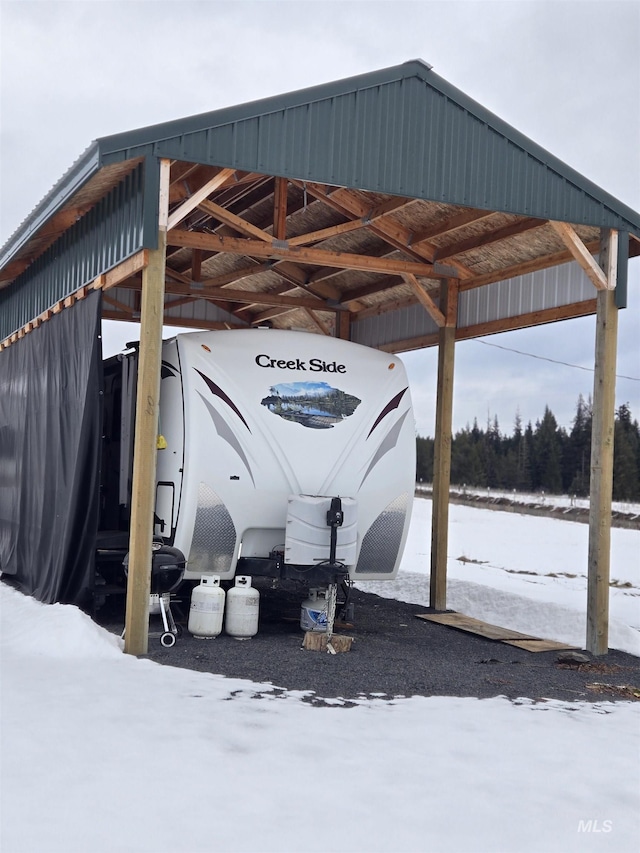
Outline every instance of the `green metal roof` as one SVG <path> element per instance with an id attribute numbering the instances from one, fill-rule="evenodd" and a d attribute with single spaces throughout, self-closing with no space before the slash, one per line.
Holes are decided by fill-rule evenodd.
<path id="1" fill-rule="evenodd" d="M 426 63 L 415 59 L 401 65 L 289 93 L 98 139 L 91 145 L 25 221 L 0 252 L 0 269 L 13 257 L 41 225 L 95 173 L 105 165 L 142 156 L 163 157 L 417 198 L 640 233 L 640 215 L 576 172 L 433 72 Z"/>
<path id="2" fill-rule="evenodd" d="M 394 67 L 287 94 L 99 139 L 100 160 L 104 164 L 145 154 L 367 190 L 557 220 L 640 232 L 640 215 L 573 170 L 434 73 L 423 61 L 415 60 Z"/>

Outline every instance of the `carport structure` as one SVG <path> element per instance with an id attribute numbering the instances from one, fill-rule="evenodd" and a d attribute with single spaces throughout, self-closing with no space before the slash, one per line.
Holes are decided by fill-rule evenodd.
<path id="1" fill-rule="evenodd" d="M 127 652 L 146 652 L 161 340 L 163 325 L 213 329 L 243 328 L 266 324 L 339 337 L 392 352 L 439 346 L 430 593 L 431 606 L 445 610 L 448 508 L 455 341 L 597 313 L 588 570 L 587 648 L 597 655 L 607 652 L 611 493 L 612 487 L 617 311 L 626 305 L 627 259 L 640 253 L 640 215 L 607 194 L 415 60 L 398 66 L 259 101 L 98 139 L 89 147 L 3 247 L 0 256 L 0 378 L 9 353 L 57 317 L 94 299 L 100 318 L 141 322 L 140 358 L 127 609 Z"/>

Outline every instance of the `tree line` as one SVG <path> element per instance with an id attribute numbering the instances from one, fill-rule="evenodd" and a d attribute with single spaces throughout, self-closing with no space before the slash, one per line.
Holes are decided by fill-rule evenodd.
<path id="1" fill-rule="evenodd" d="M 568 494 L 585 497 L 589 494 L 592 415 L 592 401 L 580 395 L 570 431 L 559 426 L 551 410 L 546 406 L 542 418 L 533 425 L 530 421 L 524 428 L 520 416 L 516 414 L 512 435 L 501 433 L 497 416 L 488 420 L 484 430 L 479 427 L 476 419 L 471 427 L 467 425 L 452 437 L 451 466 L 451 483 L 473 487 L 507 489 L 527 492 L 544 491 L 550 494 Z M 637 420 L 633 420 L 628 404 L 621 404 L 615 414 L 613 499 L 620 501 L 640 501 L 640 429 Z M 417 480 L 425 482 L 433 482 L 434 438 L 417 436 Z"/>

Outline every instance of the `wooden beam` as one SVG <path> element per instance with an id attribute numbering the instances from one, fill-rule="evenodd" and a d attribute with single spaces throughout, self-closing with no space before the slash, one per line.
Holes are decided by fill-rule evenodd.
<path id="1" fill-rule="evenodd" d="M 152 547 L 159 402 L 164 295 L 166 241 L 170 168 L 170 160 L 160 160 L 160 179 L 158 248 L 149 252 L 149 262 L 143 272 L 140 340 L 132 486 L 132 504 L 125 623 L 125 652 L 134 655 L 145 655 L 148 649 L 149 602 Z"/>
<path id="2" fill-rule="evenodd" d="M 260 264 L 254 262 L 251 264 L 238 269 L 209 278 L 205 279 L 201 282 L 203 287 L 222 287 L 229 284 L 237 282 L 245 278 L 262 274 L 262 273 L 271 271 L 273 268 L 273 263 L 267 262 Z"/>
<path id="3" fill-rule="evenodd" d="M 288 243 L 291 246 L 307 245 L 323 241 L 332 237 L 364 228 L 369 224 L 367 220 L 363 218 L 350 220 L 347 222 L 332 226 L 312 232 L 306 233 L 293 238 L 289 238 Z"/>
<path id="4" fill-rule="evenodd" d="M 144 269 L 149 262 L 149 250 L 144 249 L 96 278 L 89 287 L 93 289 L 98 289 L 107 290 L 122 283 Z"/>
<path id="5" fill-rule="evenodd" d="M 334 209 L 346 216 L 351 217 L 364 218 L 370 231 L 396 249 L 405 252 L 415 258 L 422 259 L 432 262 L 435 249 L 425 242 L 418 252 L 411 247 L 413 234 L 396 220 L 390 218 L 389 214 L 400 207 L 404 207 L 409 200 L 395 197 L 391 199 L 383 206 L 373 210 L 358 196 L 352 191 L 342 188 L 330 192 L 328 187 L 318 184 L 306 184 L 309 191 L 317 199 L 331 205 Z"/>
<path id="6" fill-rule="evenodd" d="M 343 340 L 351 340 L 351 315 L 349 311 L 342 310 L 336 315 L 337 323 L 336 336 Z"/>
<path id="7" fill-rule="evenodd" d="M 456 340 L 466 340 L 478 337 L 541 325 L 594 314 L 596 310 L 596 299 L 594 299 L 527 313 L 466 327 L 458 328 L 456 335 Z"/>
<path id="8" fill-rule="evenodd" d="M 185 296 L 212 301 L 233 302 L 249 304 L 259 304 L 300 308 L 306 307 L 312 310 L 322 310 L 335 312 L 339 307 L 329 305 L 319 297 L 308 294 L 297 297 L 271 292 L 265 292 L 225 288 L 196 288 L 192 286 L 165 282 L 165 293 L 181 296 Z M 138 290 L 137 286 L 124 282 L 121 287 L 133 290 Z"/>
<path id="9" fill-rule="evenodd" d="M 397 353 L 407 352 L 420 349 L 430 348 L 438 345 L 439 339 L 439 329 L 436 333 L 384 344 L 376 347 L 384 352 Z"/>
<path id="10" fill-rule="evenodd" d="M 463 240 L 443 246 L 436 251 L 434 260 L 440 261 L 449 260 L 458 255 L 471 250 L 484 247 L 521 234 L 536 228 L 539 228 L 547 224 L 546 220 L 535 218 L 526 218 L 511 223 L 500 228 L 467 238 Z"/>
<path id="11" fill-rule="evenodd" d="M 395 220 L 390 218 L 388 214 L 399 207 L 415 202 L 415 199 L 404 199 L 392 198 L 386 203 L 372 211 L 367 206 L 356 194 L 349 190 L 339 189 L 331 193 L 326 186 L 319 184 L 305 184 L 309 191 L 317 198 L 347 216 L 363 217 L 369 220 L 367 227 L 374 234 L 398 250 L 417 260 L 424 259 L 432 263 L 435 255 L 435 247 L 423 239 L 418 246 L 414 242 L 414 234 Z M 472 271 L 462 264 L 456 262 L 452 264 L 460 278 L 470 277 L 473 275 Z M 441 271 L 433 276 L 440 278 L 444 275 Z"/>
<path id="12" fill-rule="evenodd" d="M 228 225 L 237 232 L 243 233 L 260 240 L 271 243 L 273 237 L 262 229 L 245 220 L 223 207 L 208 200 L 203 200 L 197 207 L 215 218 L 220 222 Z"/>
<path id="13" fill-rule="evenodd" d="M 461 281 L 460 286 L 461 291 L 473 289 L 497 282 L 560 265 L 573 260 L 573 255 L 567 250 L 543 256 L 492 272 Z M 585 245 L 588 251 L 597 251 L 599 244 L 591 242 Z"/>
<path id="14" fill-rule="evenodd" d="M 340 300 L 343 305 L 348 305 L 363 298 L 400 287 L 404 283 L 401 277 L 395 276 L 388 276 L 357 288 L 353 290 L 343 292 Z"/>
<path id="15" fill-rule="evenodd" d="M 446 323 L 445 317 L 428 293 L 427 293 L 414 275 L 404 274 L 403 278 L 407 284 L 411 287 L 421 305 L 425 308 L 439 328 L 443 327 Z"/>
<path id="16" fill-rule="evenodd" d="M 114 308 L 116 308 L 121 312 L 128 316 L 131 320 L 135 319 L 133 317 L 134 312 L 132 308 L 128 305 L 116 299 L 111 296 L 105 294 L 103 297 L 103 301 L 107 304 Z"/>
<path id="17" fill-rule="evenodd" d="M 164 326 L 171 326 L 186 327 L 196 329 L 216 330 L 247 329 L 251 327 L 246 323 L 232 323 L 228 321 L 217 321 L 202 319 L 196 319 L 176 317 L 169 315 L 164 316 Z"/>
<path id="18" fill-rule="evenodd" d="M 206 250 L 254 257 L 273 258 L 305 264 L 384 273 L 407 273 L 430 278 L 442 279 L 442 273 L 433 272 L 432 265 L 390 258 L 379 258 L 348 253 L 332 252 L 314 248 L 296 247 L 287 248 L 286 244 L 278 245 L 276 240 L 269 245 L 260 241 L 238 238 L 224 237 L 214 234 L 173 230 L 168 234 L 168 244 L 188 248 L 201 248 Z"/>
<path id="19" fill-rule="evenodd" d="M 310 310 L 312 309 L 304 308 L 304 312 L 323 335 L 331 337 L 332 335 L 332 329 L 326 324 L 316 315 L 315 311 Z"/>
<path id="20" fill-rule="evenodd" d="M 448 527 L 448 518 L 451 460 L 455 330 L 455 325 L 445 325 L 439 329 L 438 356 L 438 366 L 434 454 L 431 553 L 430 594 L 430 606 L 437 610 L 446 610 Z M 450 282 L 444 281 L 441 286 L 440 304 L 444 310 L 444 315 L 449 318 L 457 314 L 458 291 Z"/>
<path id="21" fill-rule="evenodd" d="M 429 241 L 435 237 L 439 237 L 472 223 L 480 221 L 491 217 L 495 215 L 495 211 L 484 211 L 476 209 L 471 209 L 454 215 L 421 231 L 414 234 L 414 239 L 412 244 L 414 247 L 425 241 Z"/>
<path id="22" fill-rule="evenodd" d="M 616 360 L 618 314 L 614 291 L 617 275 L 618 231 L 609 231 L 602 243 L 601 260 L 604 264 L 607 287 L 598 292 L 597 301 L 594 386 L 590 471 L 590 491 L 586 649 L 594 655 L 605 655 L 608 650 L 611 517 L 612 500 L 615 415 Z"/>
<path id="23" fill-rule="evenodd" d="M 288 185 L 287 179 L 276 176 L 274 186 L 273 237 L 279 240 L 286 240 L 287 201 Z"/>
<path id="24" fill-rule="evenodd" d="M 591 315 L 596 312 L 596 299 L 586 301 L 518 316 L 456 329 L 456 341 L 472 339 L 498 333 L 535 326 L 577 317 Z M 383 345 L 378 348 L 388 352 L 405 352 L 435 346 L 438 342 L 438 334 L 428 334 Z"/>
<path id="25" fill-rule="evenodd" d="M 412 294 L 409 298 L 405 297 L 381 302 L 375 305 L 356 310 L 350 302 L 350 308 L 356 320 L 359 320 L 374 316 L 381 316 L 386 313 L 401 310 L 405 308 L 414 307 L 416 304 L 416 297 Z"/>
<path id="26" fill-rule="evenodd" d="M 249 321 L 252 326 L 259 325 L 265 321 L 291 313 L 297 309 L 289 308 L 272 308 L 255 315 L 251 316 Z M 243 306 L 238 313 L 242 312 L 246 306 Z"/>
<path id="27" fill-rule="evenodd" d="M 183 220 L 205 199 L 217 189 L 224 185 L 235 173 L 234 169 L 227 168 L 222 170 L 202 187 L 191 195 L 182 205 L 172 212 L 167 221 L 167 230 L 173 229 Z"/>
<path id="28" fill-rule="evenodd" d="M 598 290 L 605 290 L 609 288 L 609 284 L 606 276 L 574 229 L 568 223 L 550 220 L 550 224 L 566 246 L 571 254 Z"/>
<path id="29" fill-rule="evenodd" d="M 193 250 L 192 254 L 191 269 L 191 281 L 199 282 L 201 278 L 202 254 L 202 250 Z"/>

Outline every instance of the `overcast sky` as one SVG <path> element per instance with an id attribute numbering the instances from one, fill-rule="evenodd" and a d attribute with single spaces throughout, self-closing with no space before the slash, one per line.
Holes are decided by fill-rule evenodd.
<path id="1" fill-rule="evenodd" d="M 295 2 L 216 2 L 73 0 L 0 0 L 0 245 L 5 241 L 94 138 L 306 87 L 420 58 L 434 66 L 434 71 L 633 209 L 640 210 L 640 2 L 511 0 L 464 2 L 390 2 L 302 0 Z M 456 346 L 454 429 L 497 416 L 503 432 L 511 432 L 516 412 L 535 424 L 548 404 L 561 425 L 570 428 L 578 395 L 592 393 L 595 319 L 582 319 L 461 343 Z M 629 402 L 634 416 L 640 420 L 640 260 L 630 262 L 629 307 L 620 313 L 618 360 L 617 404 Z M 433 435 L 436 351 L 429 350 L 407 355 L 419 433 Z M 105 328 L 105 351 L 132 337 L 130 328 L 119 334 Z M 536 356 L 507 352 L 496 345 Z"/>

